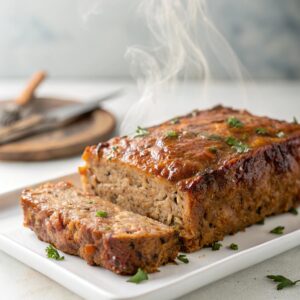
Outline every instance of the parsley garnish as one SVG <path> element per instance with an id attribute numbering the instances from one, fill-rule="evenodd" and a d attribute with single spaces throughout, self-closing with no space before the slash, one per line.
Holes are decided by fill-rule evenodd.
<path id="1" fill-rule="evenodd" d="M 238 245 L 234 243 L 233 243 L 228 247 L 232 250 L 237 251 L 238 249 Z"/>
<path id="2" fill-rule="evenodd" d="M 285 133 L 281 131 L 279 132 L 275 135 L 279 138 L 284 138 L 285 137 Z"/>
<path id="3" fill-rule="evenodd" d="M 268 275 L 267 278 L 272 280 L 276 283 L 278 283 L 277 288 L 277 290 L 281 290 L 287 287 L 295 286 L 300 280 L 293 281 L 281 275 Z"/>
<path id="4" fill-rule="evenodd" d="M 148 280 L 148 274 L 140 268 L 139 268 L 136 274 L 127 280 L 127 282 L 135 283 L 138 284 L 143 281 L 146 280 Z"/>
<path id="5" fill-rule="evenodd" d="M 250 148 L 247 144 L 243 143 L 235 138 L 233 137 L 228 137 L 226 140 L 227 145 L 231 146 L 236 152 L 241 153 L 245 153 L 249 151 L 250 149 Z"/>
<path id="6" fill-rule="evenodd" d="M 298 124 L 298 121 L 296 117 L 294 115 L 293 120 L 294 125 L 295 124 Z"/>
<path id="7" fill-rule="evenodd" d="M 289 210 L 289 214 L 290 213 L 294 215 L 298 215 L 298 212 L 296 208 L 292 208 Z"/>
<path id="8" fill-rule="evenodd" d="M 187 255 L 181 254 L 177 256 L 177 259 L 186 264 L 190 262 L 189 261 L 187 257 L 185 256 Z"/>
<path id="9" fill-rule="evenodd" d="M 280 235 L 283 234 L 283 230 L 286 228 L 282 226 L 279 226 L 270 231 L 270 233 L 276 234 Z"/>
<path id="10" fill-rule="evenodd" d="M 145 128 L 143 128 L 139 126 L 138 126 L 135 133 L 134 137 L 141 137 L 149 135 L 149 131 Z"/>
<path id="11" fill-rule="evenodd" d="M 178 136 L 178 132 L 174 131 L 175 130 L 171 130 L 166 132 L 166 137 L 173 138 L 177 138 Z"/>
<path id="12" fill-rule="evenodd" d="M 264 135 L 268 134 L 268 133 L 267 129 L 263 128 L 257 128 L 256 131 L 257 134 L 260 135 Z"/>
<path id="13" fill-rule="evenodd" d="M 217 242 L 214 242 L 211 247 L 212 249 L 212 251 L 216 251 L 220 250 L 220 249 L 222 246 L 222 244 Z"/>
<path id="14" fill-rule="evenodd" d="M 112 148 L 111 148 L 113 152 L 117 151 L 118 147 L 119 146 L 112 146 Z"/>
<path id="15" fill-rule="evenodd" d="M 180 121 L 178 117 L 174 118 L 169 122 L 172 124 L 176 124 L 180 123 Z"/>
<path id="16" fill-rule="evenodd" d="M 45 250 L 48 258 L 54 259 L 58 261 L 60 261 L 64 260 L 64 256 L 60 256 L 59 252 L 50 244 Z"/>
<path id="17" fill-rule="evenodd" d="M 244 125 L 240 120 L 235 117 L 231 117 L 227 119 L 227 122 L 230 127 L 236 128 L 240 128 L 244 127 Z"/>
<path id="18" fill-rule="evenodd" d="M 108 215 L 108 213 L 104 211 L 97 211 L 96 214 L 97 217 L 106 218 Z"/>
<path id="19" fill-rule="evenodd" d="M 212 147 L 211 147 L 207 150 L 210 150 L 208 151 L 214 154 L 216 154 L 218 152 L 218 148 L 214 146 Z"/>

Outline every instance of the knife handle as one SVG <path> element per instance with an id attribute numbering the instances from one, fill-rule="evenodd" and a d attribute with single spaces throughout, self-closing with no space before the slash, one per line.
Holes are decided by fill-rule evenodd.
<path id="1" fill-rule="evenodd" d="M 32 115 L 32 116 L 17 122 L 10 126 L 6 127 L 0 128 L 0 144 L 12 138 L 13 137 L 26 134 L 27 131 L 32 131 L 32 127 L 33 128 L 41 124 L 43 120 L 43 116 L 39 115 Z"/>

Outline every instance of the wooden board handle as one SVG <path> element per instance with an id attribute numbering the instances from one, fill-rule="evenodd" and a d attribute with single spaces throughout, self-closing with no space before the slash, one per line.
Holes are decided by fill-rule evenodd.
<path id="1" fill-rule="evenodd" d="M 33 97 L 33 95 L 36 89 L 46 77 L 46 72 L 42 71 L 39 71 L 34 74 L 28 83 L 26 87 L 22 92 L 15 100 L 16 103 L 23 106 L 27 104 Z"/>

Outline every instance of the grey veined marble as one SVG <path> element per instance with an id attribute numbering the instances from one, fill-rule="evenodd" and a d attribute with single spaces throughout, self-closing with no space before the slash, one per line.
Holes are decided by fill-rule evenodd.
<path id="1" fill-rule="evenodd" d="M 43 68 L 48 70 L 53 77 L 74 77 L 87 78 L 96 77 L 121 78 L 130 76 L 129 65 L 124 56 L 126 49 L 133 44 L 147 44 L 149 40 L 149 35 L 142 18 L 136 17 L 136 5 L 140 0 L 24 0 L 20 1 L 0 0 L 0 77 L 14 77 L 27 76 L 36 69 Z M 209 0 L 209 9 L 214 22 L 229 42 L 239 58 L 254 79 L 300 79 L 300 0 Z M 221 73 L 215 77 L 224 77 Z"/>

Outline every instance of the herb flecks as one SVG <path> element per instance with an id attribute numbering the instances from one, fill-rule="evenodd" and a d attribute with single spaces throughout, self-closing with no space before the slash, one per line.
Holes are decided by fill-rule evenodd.
<path id="1" fill-rule="evenodd" d="M 109 214 L 105 211 L 97 211 L 96 213 L 96 217 L 106 218 L 108 215 Z"/>
<path id="2" fill-rule="evenodd" d="M 266 128 L 261 127 L 256 129 L 256 134 L 264 136 L 268 134 L 268 132 Z"/>
<path id="3" fill-rule="evenodd" d="M 149 135 L 149 131 L 145 128 L 143 128 L 139 126 L 138 126 L 135 133 L 134 137 L 143 137 Z"/>
<path id="4" fill-rule="evenodd" d="M 180 123 L 180 119 L 177 117 L 175 118 L 174 118 L 169 122 L 174 125 L 176 124 L 179 124 Z"/>
<path id="5" fill-rule="evenodd" d="M 166 133 L 166 137 L 171 138 L 177 138 L 178 136 L 178 132 L 173 130 L 168 131 Z"/>
<path id="6" fill-rule="evenodd" d="M 268 275 L 267 278 L 270 279 L 276 283 L 278 283 L 277 286 L 277 290 L 281 290 L 285 288 L 295 286 L 300 280 L 293 281 L 281 275 Z"/>
<path id="7" fill-rule="evenodd" d="M 235 128 L 242 128 L 244 127 L 244 123 L 240 121 L 240 120 L 235 117 L 231 116 L 233 117 L 229 117 L 227 120 L 227 123 L 230 127 Z"/>
<path id="8" fill-rule="evenodd" d="M 230 244 L 229 248 L 232 250 L 237 251 L 238 249 L 238 245 L 234 243 Z"/>
<path id="9" fill-rule="evenodd" d="M 209 135 L 207 138 L 210 140 L 217 141 L 223 141 L 223 137 L 219 135 L 211 134 L 213 135 Z"/>
<path id="10" fill-rule="evenodd" d="M 283 234 L 283 232 L 285 228 L 284 226 L 279 226 L 277 227 L 276 227 L 270 231 L 270 233 L 279 235 Z"/>
<path id="11" fill-rule="evenodd" d="M 216 251 L 220 250 L 220 249 L 222 246 L 222 244 L 218 242 L 214 242 L 211 247 L 212 249 L 212 251 Z"/>
<path id="12" fill-rule="evenodd" d="M 294 215 L 298 215 L 298 210 L 296 208 L 292 208 L 289 210 L 289 214 L 290 213 Z"/>
<path id="13" fill-rule="evenodd" d="M 60 255 L 56 248 L 55 248 L 50 244 L 45 250 L 48 258 L 54 259 L 58 261 L 60 261 L 64 260 L 64 256 L 60 256 Z"/>
<path id="14" fill-rule="evenodd" d="M 127 282 L 134 283 L 138 284 L 141 283 L 141 282 L 149 279 L 148 276 L 148 274 L 140 268 L 139 268 L 136 274 L 127 280 Z"/>
<path id="15" fill-rule="evenodd" d="M 185 254 L 181 254 L 177 256 L 177 259 L 184 263 L 184 264 L 188 264 L 189 262 L 189 261 Z"/>
<path id="16" fill-rule="evenodd" d="M 245 153 L 249 151 L 250 149 L 250 147 L 246 144 L 233 137 L 228 137 L 226 140 L 227 145 L 231 146 L 236 152 L 241 153 Z"/>
<path id="17" fill-rule="evenodd" d="M 279 132 L 275 135 L 279 138 L 284 138 L 285 137 L 285 133 L 282 131 Z"/>
<path id="18" fill-rule="evenodd" d="M 214 146 L 213 146 L 208 149 L 210 153 L 215 154 L 218 152 L 218 148 Z"/>

